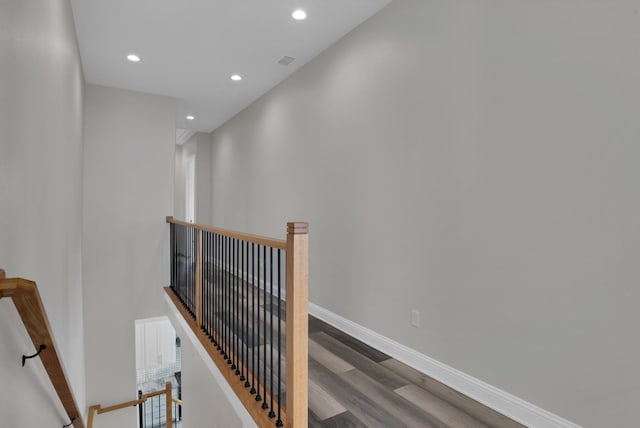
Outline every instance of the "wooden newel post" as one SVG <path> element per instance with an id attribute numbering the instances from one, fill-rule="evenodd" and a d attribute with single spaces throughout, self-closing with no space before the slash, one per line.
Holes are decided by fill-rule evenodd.
<path id="1" fill-rule="evenodd" d="M 167 381 L 166 386 L 166 395 L 165 393 L 166 399 L 166 428 L 172 428 L 173 426 L 172 401 L 172 383 Z"/>
<path id="2" fill-rule="evenodd" d="M 197 229 L 197 236 L 196 259 L 196 307 L 195 305 L 196 320 L 198 327 L 202 326 L 202 279 L 202 231 Z"/>
<path id="3" fill-rule="evenodd" d="M 286 272 L 286 418 L 286 428 L 307 428 L 308 424 L 308 223 L 296 222 L 287 223 Z"/>

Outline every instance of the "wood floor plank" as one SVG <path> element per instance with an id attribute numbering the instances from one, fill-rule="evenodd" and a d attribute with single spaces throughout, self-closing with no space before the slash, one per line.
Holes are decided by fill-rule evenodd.
<path id="1" fill-rule="evenodd" d="M 402 386 L 409 384 L 410 382 L 388 369 L 364 356 L 350 347 L 323 332 L 311 334 L 311 339 L 313 340 L 356 368 L 371 377 L 377 380 L 391 390 L 394 390 Z"/>
<path id="2" fill-rule="evenodd" d="M 390 356 L 362 342 L 326 323 L 316 318 L 310 316 L 310 335 L 312 331 L 321 331 L 348 346 L 371 360 L 375 362 L 380 362 L 391 358 Z"/>
<path id="3" fill-rule="evenodd" d="M 324 427 L 323 422 L 311 409 L 309 409 L 308 416 L 308 428 L 322 428 Z"/>
<path id="4" fill-rule="evenodd" d="M 332 395 L 313 381 L 314 380 L 309 379 L 309 407 L 321 421 L 338 415 L 347 411 L 345 407 L 341 405 L 338 401 L 334 399 Z"/>
<path id="5" fill-rule="evenodd" d="M 407 425 L 398 422 L 398 420 L 388 413 L 380 408 L 373 400 L 353 387 L 350 383 L 334 373 L 316 361 L 311 357 L 309 360 L 309 375 L 324 389 L 331 392 L 335 399 L 357 418 L 361 422 L 366 426 L 372 428 L 403 428 Z"/>
<path id="6" fill-rule="evenodd" d="M 384 361 L 380 364 L 412 383 L 440 398 L 473 417 L 489 426 L 499 428 L 525 428 L 524 426 L 468 397 L 432 378 L 394 359 Z"/>
<path id="7" fill-rule="evenodd" d="M 316 360 L 328 368 L 333 372 L 338 374 L 346 372 L 353 369 L 354 367 L 325 348 L 313 340 L 309 340 L 308 344 L 309 348 L 309 354 L 313 356 Z"/>
<path id="8" fill-rule="evenodd" d="M 396 389 L 395 393 L 399 395 L 411 403 L 420 408 L 440 421 L 446 426 L 453 428 L 457 427 L 474 428 L 488 428 L 488 425 L 481 422 L 434 395 L 415 385 L 412 384 Z"/>
<path id="9" fill-rule="evenodd" d="M 342 378 L 363 394 L 365 394 L 376 403 L 379 408 L 403 423 L 406 426 L 412 428 L 450 428 L 418 407 L 412 404 L 362 372 L 357 369 L 355 369 L 342 375 Z"/>
<path id="10" fill-rule="evenodd" d="M 358 419 L 350 412 L 346 412 L 339 415 L 326 420 L 322 421 L 319 426 L 323 428 L 369 428 L 363 422 Z"/>

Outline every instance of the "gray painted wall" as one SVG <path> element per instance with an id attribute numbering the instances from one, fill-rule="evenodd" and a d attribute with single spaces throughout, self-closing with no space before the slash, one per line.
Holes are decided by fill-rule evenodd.
<path id="1" fill-rule="evenodd" d="M 10 277 L 19 276 L 37 281 L 59 351 L 80 409 L 85 409 L 85 373 L 81 259 L 82 189 L 82 114 L 83 79 L 71 10 L 67 0 L 5 0 L 0 3 L 0 267 L 5 268 Z M 0 301 L 0 425 L 20 427 L 61 426 L 69 422 L 39 359 L 33 360 L 24 369 L 20 367 L 20 356 L 34 349 L 10 299 Z"/>
<path id="2" fill-rule="evenodd" d="M 168 254 L 168 227 L 164 220 L 173 208 L 173 177 L 175 142 L 175 99 L 91 85 L 85 87 L 85 113 L 83 263 L 85 307 L 87 378 L 87 400 L 92 404 L 110 405 L 136 398 L 135 343 L 134 320 L 164 315 L 166 311 L 162 299 L 161 287 L 166 286 L 169 277 Z M 100 416 L 95 427 L 131 426 L 136 423 L 135 408 Z"/>
<path id="3" fill-rule="evenodd" d="M 286 220 L 310 220 L 310 297 L 313 302 L 447 364 L 587 427 L 636 427 L 635 405 L 640 399 L 640 346 L 636 339 L 639 322 L 640 199 L 638 193 L 640 154 L 640 109 L 639 2 L 484 0 L 473 1 L 397 0 L 212 134 L 212 222 L 218 226 L 283 237 Z M 410 327 L 410 310 L 422 313 L 422 327 Z"/>

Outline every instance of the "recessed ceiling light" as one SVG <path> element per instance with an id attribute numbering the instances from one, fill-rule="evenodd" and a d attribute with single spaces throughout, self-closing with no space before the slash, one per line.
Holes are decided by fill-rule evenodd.
<path id="1" fill-rule="evenodd" d="M 235 74 L 231 76 L 231 79 L 235 81 L 239 81 L 243 79 L 242 78 L 240 75 L 236 74 Z"/>
<path id="2" fill-rule="evenodd" d="M 296 10 L 292 13 L 292 17 L 296 20 L 302 20 L 306 19 L 307 15 L 305 11 L 300 9 L 297 10 Z"/>
<path id="3" fill-rule="evenodd" d="M 191 121 L 192 120 L 196 119 L 195 118 L 195 117 L 191 115 L 187 115 L 189 116 L 186 116 L 186 119 Z"/>
<path id="4" fill-rule="evenodd" d="M 138 62 L 140 61 L 140 57 L 137 55 L 133 54 L 129 54 L 127 57 L 128 60 L 132 62 Z"/>

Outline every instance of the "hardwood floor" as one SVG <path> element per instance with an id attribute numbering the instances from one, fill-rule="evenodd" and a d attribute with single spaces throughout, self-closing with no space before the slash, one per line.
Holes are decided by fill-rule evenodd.
<path id="1" fill-rule="evenodd" d="M 423 374 L 310 315 L 309 320 L 309 427 L 361 427 L 384 428 L 420 427 L 431 428 L 522 428 L 523 426 Z M 271 358 L 270 346 L 265 353 L 265 345 L 277 341 L 279 325 L 281 346 L 285 348 L 285 312 L 280 310 L 280 320 L 264 312 L 265 304 L 271 307 L 271 296 L 240 280 L 227 286 L 225 310 L 231 307 L 232 311 L 212 311 L 205 316 L 205 324 L 222 325 L 229 341 L 239 347 L 243 360 L 251 362 L 249 366 L 257 368 L 258 382 L 265 379 L 276 388 L 281 385 L 281 403 L 285 402 L 285 355 L 279 360 L 277 350 Z M 222 296 L 212 283 L 228 275 L 215 270 L 205 283 L 204 302 L 217 302 Z M 256 307 L 255 323 L 246 314 Z M 281 377 L 277 377 L 279 365 Z"/>
<path id="2" fill-rule="evenodd" d="M 389 428 L 394 427 L 473 428 L 500 427 L 511 428 L 523 426 L 451 389 L 429 377 L 319 320 L 310 316 L 309 325 L 309 427 L 370 427 Z"/>

